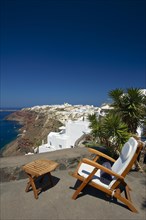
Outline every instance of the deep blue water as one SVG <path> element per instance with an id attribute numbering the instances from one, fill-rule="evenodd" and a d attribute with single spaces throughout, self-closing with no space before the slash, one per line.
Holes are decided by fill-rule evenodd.
<path id="1" fill-rule="evenodd" d="M 12 113 L 11 111 L 0 111 L 0 149 L 4 147 L 5 145 L 9 143 L 15 139 L 16 139 L 16 138 L 19 133 L 19 129 L 21 126 L 18 122 L 14 121 L 11 121 L 5 120 L 5 117 Z"/>

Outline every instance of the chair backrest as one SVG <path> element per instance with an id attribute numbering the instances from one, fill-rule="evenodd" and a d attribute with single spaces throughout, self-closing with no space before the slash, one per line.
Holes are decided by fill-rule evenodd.
<path id="1" fill-rule="evenodd" d="M 135 155 L 137 151 L 138 145 L 138 143 L 135 138 L 131 137 L 128 141 L 128 142 L 125 143 L 122 149 L 121 153 L 119 157 L 115 162 L 112 167 L 112 170 L 120 175 L 124 176 L 128 173 L 136 159 L 138 155 L 134 158 Z M 116 179 L 115 177 L 111 182 L 110 185 L 110 187 L 115 183 Z"/>

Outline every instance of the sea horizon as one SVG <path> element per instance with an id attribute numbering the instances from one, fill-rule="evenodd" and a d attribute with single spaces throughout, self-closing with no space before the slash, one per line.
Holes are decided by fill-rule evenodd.
<path id="1" fill-rule="evenodd" d="M 13 110 L 11 111 L 15 110 L 19 110 L 25 108 L 30 108 L 35 106 L 39 106 L 52 105 L 61 105 L 68 104 L 73 106 L 80 105 L 86 106 L 86 105 L 98 107 L 102 106 L 103 104 L 107 104 L 111 103 L 111 100 L 108 99 L 108 100 L 97 101 L 97 103 L 84 103 L 86 102 L 82 103 L 72 103 L 68 102 L 56 103 L 57 102 L 53 103 L 49 103 L 39 104 L 35 104 L 23 106 L 15 106 L 17 107 L 13 106 L 0 106 L 0 111 L 3 110 Z"/>
<path id="2" fill-rule="evenodd" d="M 24 107 L 0 107 L 0 112 L 3 111 L 13 111 L 11 112 L 15 111 L 20 110 Z"/>

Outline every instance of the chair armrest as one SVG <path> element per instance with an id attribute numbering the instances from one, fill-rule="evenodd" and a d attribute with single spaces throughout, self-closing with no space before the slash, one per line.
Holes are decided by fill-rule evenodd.
<path id="1" fill-rule="evenodd" d="M 90 148 L 89 147 L 89 151 L 92 153 L 97 154 L 97 155 L 109 160 L 112 162 L 116 162 L 114 161 L 116 160 L 111 157 L 97 150 Z"/>
<path id="2" fill-rule="evenodd" d="M 124 180 L 124 177 L 107 168 L 98 163 L 93 161 L 86 158 L 83 158 L 82 162 L 90 165 L 98 169 L 100 169 L 109 174 L 113 176 L 114 176 L 119 179 Z"/>

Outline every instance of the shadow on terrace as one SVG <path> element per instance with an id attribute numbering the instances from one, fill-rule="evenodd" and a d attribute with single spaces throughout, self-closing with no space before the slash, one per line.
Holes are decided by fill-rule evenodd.
<path id="1" fill-rule="evenodd" d="M 106 195 L 91 187 L 87 186 L 76 200 L 72 200 L 72 196 L 78 184 L 74 178 L 68 174 L 73 171 L 74 171 L 78 162 L 83 157 L 90 157 L 86 149 L 69 149 L 57 152 L 48 153 L 40 155 L 6 158 L 2 158 L 0 162 L 1 164 L 1 175 L 5 170 L 16 173 L 24 164 L 39 158 L 45 158 L 54 160 L 60 163 L 60 168 L 62 168 L 52 172 L 52 178 L 54 185 L 53 187 L 50 186 L 42 191 L 39 195 L 38 199 L 35 199 L 32 190 L 26 193 L 25 190 L 28 179 L 22 179 L 22 172 L 20 176 L 15 174 L 15 181 L 3 181 L 0 185 L 1 202 L 0 211 L 0 216 L 2 220 L 23 219 L 33 220 L 42 219 L 62 220 L 83 219 L 128 219 L 135 219 L 146 220 L 146 193 L 145 182 L 146 174 L 138 172 L 131 172 L 127 175 L 126 180 L 132 190 L 131 194 L 132 200 L 139 212 L 138 214 L 133 213 L 122 204 L 115 200 L 112 200 L 106 197 Z M 66 160 L 67 156 L 69 160 Z"/>

